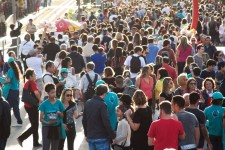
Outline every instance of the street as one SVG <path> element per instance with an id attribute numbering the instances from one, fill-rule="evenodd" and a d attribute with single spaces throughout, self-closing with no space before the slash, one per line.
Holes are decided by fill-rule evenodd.
<path id="1" fill-rule="evenodd" d="M 55 22 L 57 19 L 63 17 L 66 12 L 70 9 L 76 9 L 76 1 L 68 0 L 63 0 L 65 1 L 59 0 L 53 0 L 52 2 L 52 6 L 47 8 L 44 8 L 43 10 L 36 14 L 31 14 L 27 16 L 27 17 L 20 20 L 24 25 L 22 29 L 21 38 L 22 39 L 23 39 L 26 32 L 25 31 L 25 26 L 29 19 L 31 18 L 34 20 L 34 24 L 38 25 L 37 24 L 41 21 Z M 21 117 L 23 121 L 23 126 L 21 127 L 11 127 L 11 134 L 7 142 L 6 150 L 29 150 L 33 149 L 37 150 L 41 150 L 43 148 L 33 148 L 33 137 L 31 136 L 26 140 L 23 143 L 23 147 L 20 147 L 20 146 L 17 141 L 17 137 L 30 127 L 30 123 L 29 122 L 27 113 L 25 111 L 23 102 L 20 102 L 20 109 Z M 81 123 L 82 117 L 80 117 L 80 118 L 76 120 L 76 133 L 77 131 L 76 138 L 74 144 L 74 149 L 77 150 L 87 150 L 88 148 L 87 142 L 85 141 L 83 133 L 82 122 Z M 39 126 L 39 142 L 42 143 L 41 127 L 41 123 Z M 14 116 L 12 111 L 11 110 L 12 120 L 12 125 L 16 123 L 16 120 Z M 22 93 L 23 85 L 23 80 L 21 80 L 20 83 L 20 93 Z M 11 39 L 5 36 L 6 42 L 9 46 L 11 43 L 10 44 Z M 41 33 L 42 30 L 38 30 L 36 36 L 36 38 L 39 33 Z M 67 149 L 67 144 L 65 141 L 65 145 L 64 149 Z M 5 55 L 5 60 L 7 60 L 7 55 Z M 6 34 L 9 35 L 9 32 Z M 6 54 L 6 50 L 4 53 Z"/>

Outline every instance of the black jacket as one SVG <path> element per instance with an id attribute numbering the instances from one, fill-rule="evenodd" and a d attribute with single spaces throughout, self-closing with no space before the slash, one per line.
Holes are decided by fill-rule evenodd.
<path id="1" fill-rule="evenodd" d="M 47 61 L 50 60 L 54 61 L 55 59 L 56 54 L 59 52 L 60 52 L 60 48 L 59 45 L 58 45 L 54 43 L 50 43 L 44 47 L 43 54 L 47 54 Z"/>
<path id="2" fill-rule="evenodd" d="M 95 97 L 87 101 L 84 108 L 83 118 L 82 122 L 83 124 L 84 132 L 85 136 L 89 139 L 107 138 L 110 140 L 115 138 L 115 135 L 110 124 L 109 117 L 107 111 L 107 106 L 102 98 L 98 96 L 95 96 Z"/>
<path id="3" fill-rule="evenodd" d="M 72 52 L 67 56 L 70 57 L 72 60 L 72 67 L 76 68 L 75 69 L 75 73 L 77 74 L 81 72 L 84 67 L 85 69 L 85 63 L 83 57 L 83 56 L 76 52 Z"/>
<path id="4" fill-rule="evenodd" d="M 10 135 L 11 121 L 11 117 L 10 106 L 7 101 L 3 100 L 3 98 L 0 98 L 0 139 L 7 139 Z"/>

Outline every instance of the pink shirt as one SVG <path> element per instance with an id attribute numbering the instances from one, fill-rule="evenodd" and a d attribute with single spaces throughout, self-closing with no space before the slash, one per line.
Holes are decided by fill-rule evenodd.
<path id="1" fill-rule="evenodd" d="M 177 58 L 177 62 L 185 62 L 188 56 L 190 56 L 192 51 L 192 48 L 189 44 L 186 50 L 182 49 L 184 48 L 180 46 L 177 50 L 178 52 L 179 50 L 179 57 Z"/>
<path id="2" fill-rule="evenodd" d="M 141 82 L 140 88 L 145 94 L 148 100 L 152 98 L 152 94 L 154 83 L 153 79 L 150 75 L 149 79 L 149 83 L 148 84 L 144 78 L 140 78 Z"/>

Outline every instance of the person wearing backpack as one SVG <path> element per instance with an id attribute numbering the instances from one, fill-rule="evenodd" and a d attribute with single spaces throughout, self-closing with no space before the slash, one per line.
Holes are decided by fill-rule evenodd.
<path id="1" fill-rule="evenodd" d="M 134 48 L 134 52 L 136 52 L 132 55 L 127 57 L 124 63 L 124 64 L 126 67 L 126 69 L 130 69 L 131 75 L 131 79 L 134 84 L 136 80 L 136 78 L 141 69 L 142 68 L 146 65 L 145 61 L 143 57 L 140 57 L 142 53 L 143 49 L 141 46 L 137 46 Z"/>
<path id="2" fill-rule="evenodd" d="M 55 66 L 53 61 L 49 61 L 47 62 L 45 67 L 46 71 L 42 78 L 43 80 L 44 85 L 48 83 L 54 83 L 56 86 L 57 97 L 60 97 L 62 91 L 66 82 L 66 80 L 62 81 L 59 81 L 57 77 L 53 75 L 55 72 Z M 45 96 L 47 96 L 45 93 L 44 100 L 48 98 Z"/>
<path id="3" fill-rule="evenodd" d="M 6 147 L 7 140 L 10 135 L 11 119 L 10 105 L 8 103 L 2 96 L 2 91 L 0 88 L 0 148 L 1 150 L 5 150 L 5 145 Z"/>
<path id="4" fill-rule="evenodd" d="M 87 100 L 92 98 L 94 96 L 95 90 L 94 92 L 96 82 L 102 78 L 99 75 L 94 72 L 95 64 L 93 62 L 89 62 L 88 64 L 87 62 L 86 69 L 87 74 L 86 72 L 86 74 L 82 76 L 80 83 L 81 92 L 83 96 L 83 100 L 85 104 Z"/>

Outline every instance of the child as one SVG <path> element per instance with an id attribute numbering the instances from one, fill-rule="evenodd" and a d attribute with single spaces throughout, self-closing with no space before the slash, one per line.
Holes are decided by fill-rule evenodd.
<path id="1" fill-rule="evenodd" d="M 126 113 L 127 108 L 123 105 L 119 105 L 116 109 L 116 114 L 119 120 L 118 127 L 117 126 L 116 136 L 115 140 L 113 144 L 114 144 L 114 150 L 118 150 L 122 148 L 123 149 L 129 149 L 130 145 L 131 131 L 130 127 L 128 123 L 128 122 L 124 116 L 125 111 Z"/>
<path id="2" fill-rule="evenodd" d="M 58 147 L 60 139 L 66 138 L 65 137 L 65 131 L 62 127 L 61 129 L 63 114 L 63 112 L 65 109 L 61 101 L 55 98 L 56 96 L 56 88 L 55 84 L 49 83 L 45 85 L 45 91 L 48 95 L 48 99 L 43 102 L 39 107 L 40 113 L 40 121 L 42 124 L 42 133 L 43 149 L 46 150 L 51 148 L 52 149 L 58 149 Z"/>

